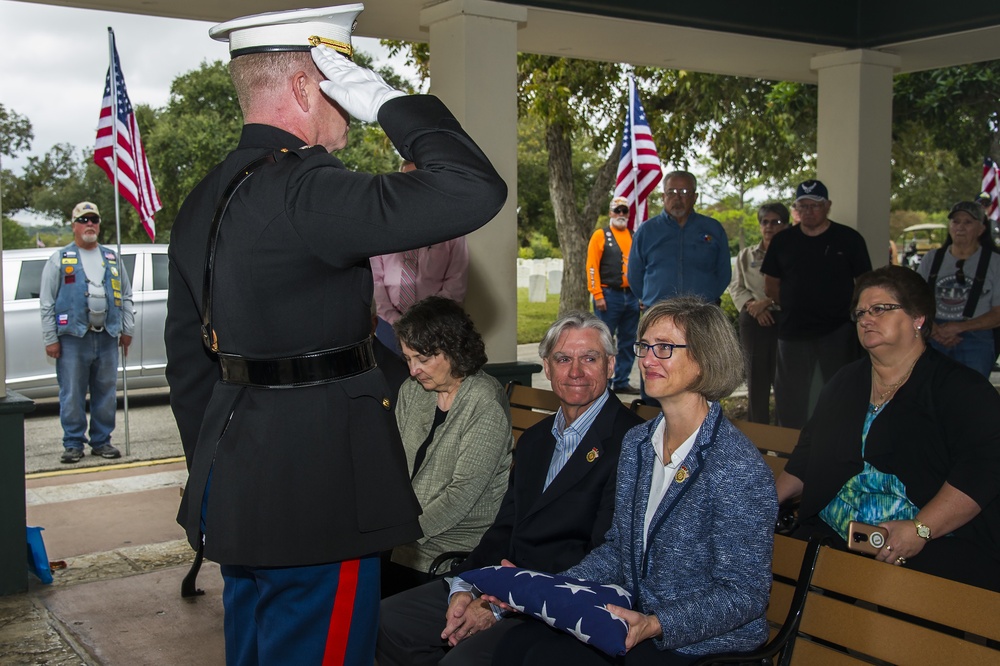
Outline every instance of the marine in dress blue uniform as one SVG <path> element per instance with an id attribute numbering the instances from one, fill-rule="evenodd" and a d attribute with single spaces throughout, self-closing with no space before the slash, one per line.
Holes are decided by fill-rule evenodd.
<path id="1" fill-rule="evenodd" d="M 184 203 L 172 230 L 166 339 L 171 400 L 191 474 L 178 518 L 191 543 L 223 567 L 228 663 L 372 664 L 379 594 L 377 552 L 419 538 L 418 505 L 410 487 L 387 382 L 371 356 L 371 256 L 407 250 L 467 234 L 490 220 L 506 201 L 506 187 L 484 155 L 444 105 L 432 96 L 405 96 L 350 60 L 350 34 L 362 4 L 244 17 L 212 28 L 211 36 L 230 42 L 232 73 L 246 121 L 238 147 L 199 184 Z M 347 171 L 329 152 L 345 146 L 349 114 L 369 122 L 377 119 L 402 156 L 417 163 L 418 172 L 376 176 Z"/>

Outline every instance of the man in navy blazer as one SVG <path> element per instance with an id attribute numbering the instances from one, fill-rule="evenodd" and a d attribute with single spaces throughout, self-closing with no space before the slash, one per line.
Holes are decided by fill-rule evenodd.
<path id="1" fill-rule="evenodd" d="M 538 348 L 545 372 L 561 404 L 558 412 L 525 431 L 518 440 L 509 485 L 495 521 L 460 568 L 455 581 L 436 580 L 382 601 L 377 653 L 379 666 L 439 664 L 490 664 L 494 646 L 505 631 L 521 620 L 512 617 L 499 621 L 495 611 L 461 580 L 461 571 L 499 564 L 504 558 L 526 568 L 558 572 L 578 563 L 590 550 L 602 543 L 612 518 L 618 458 L 625 432 L 642 421 L 606 388 L 614 370 L 615 346 L 607 326 L 591 313 L 575 312 L 558 319 L 550 328 Z"/>

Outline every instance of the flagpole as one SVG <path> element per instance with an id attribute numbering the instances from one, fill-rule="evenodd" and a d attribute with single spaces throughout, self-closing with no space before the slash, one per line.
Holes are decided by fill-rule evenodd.
<path id="1" fill-rule="evenodd" d="M 122 260 L 120 222 L 118 155 L 118 92 L 117 79 L 119 75 L 116 66 L 116 53 L 113 29 L 109 26 L 109 65 L 112 101 L 112 154 L 114 167 L 113 190 L 115 209 L 116 243 L 121 273 L 127 270 Z M 125 453 L 127 458 L 130 454 L 130 442 L 127 387 L 127 361 L 124 347 L 120 342 L 122 371 L 125 442 Z M 120 274 L 119 279 L 124 280 L 125 276 Z M 125 302 L 122 298 L 122 307 L 125 308 Z"/>
<path id="2" fill-rule="evenodd" d="M 637 228 L 640 223 L 645 219 L 645 211 L 640 209 L 644 207 L 640 201 L 639 162 L 637 150 L 637 141 L 634 132 L 636 119 L 633 116 L 628 131 L 633 135 L 630 138 L 630 146 L 632 165 L 631 173 L 633 181 L 633 190 L 636 202 L 634 227 Z M 635 101 L 636 92 L 635 79 L 634 74 L 629 74 L 629 115 L 634 116 L 636 106 Z"/>

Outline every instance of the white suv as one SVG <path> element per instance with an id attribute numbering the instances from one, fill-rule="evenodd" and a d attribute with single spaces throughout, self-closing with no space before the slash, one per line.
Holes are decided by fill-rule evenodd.
<path id="1" fill-rule="evenodd" d="M 7 387 L 29 398 L 58 396 L 55 361 L 46 355 L 42 339 L 39 306 L 39 288 L 44 264 L 58 247 L 3 251 L 3 300 L 6 343 Z M 128 389 L 166 386 L 164 371 L 166 363 L 164 336 L 168 279 L 167 244 L 136 244 L 122 246 L 122 262 L 131 279 L 135 312 L 135 330 L 127 359 Z M 119 367 L 118 387 L 122 386 L 121 371 Z"/>

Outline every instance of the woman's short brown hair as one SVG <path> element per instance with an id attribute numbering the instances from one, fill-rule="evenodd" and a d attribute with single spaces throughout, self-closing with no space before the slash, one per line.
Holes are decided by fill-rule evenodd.
<path id="1" fill-rule="evenodd" d="M 711 401 L 717 401 L 730 395 L 744 381 L 744 362 L 740 345 L 732 325 L 719 307 L 695 297 L 681 296 L 659 302 L 647 310 L 640 323 L 638 334 L 640 340 L 650 327 L 667 318 L 684 331 L 687 346 L 686 351 L 699 366 L 701 372 L 698 378 L 689 389 Z"/>
<path id="2" fill-rule="evenodd" d="M 487 361 L 484 342 L 468 315 L 459 304 L 450 299 L 438 296 L 432 296 L 419 301 L 408 309 L 393 326 L 398 339 L 419 354 L 427 356 L 443 353 L 451 363 L 453 377 L 466 377 L 479 371 Z"/>
<path id="3" fill-rule="evenodd" d="M 861 294 L 867 289 L 877 287 L 889 291 L 910 317 L 917 318 L 923 316 L 924 322 L 920 331 L 925 341 L 930 337 L 936 311 L 936 306 L 933 289 L 916 271 L 900 266 L 888 265 L 863 274 L 857 279 L 851 303 L 851 312 L 857 310 Z"/>

